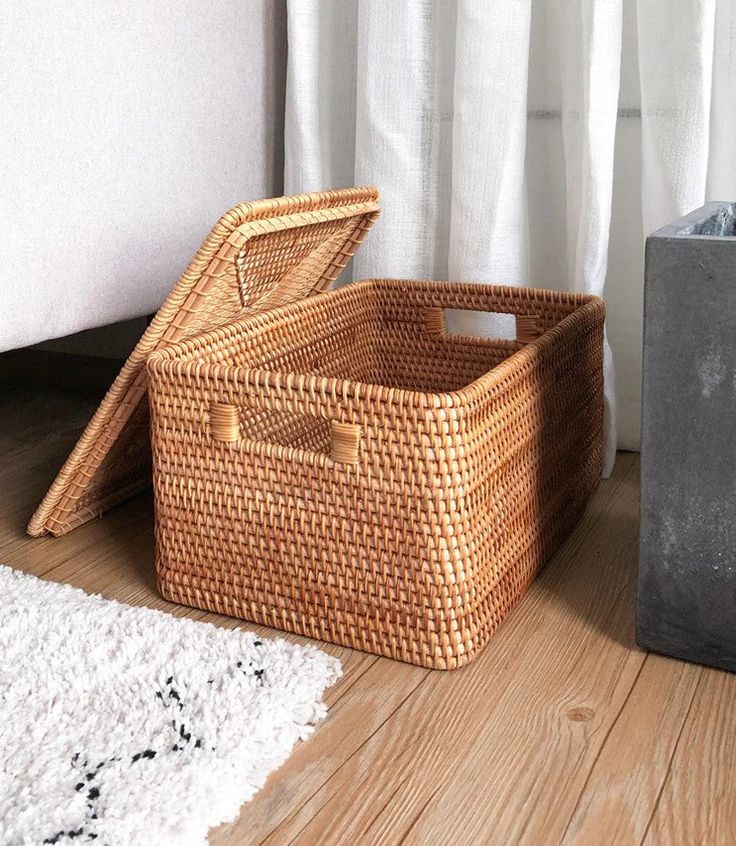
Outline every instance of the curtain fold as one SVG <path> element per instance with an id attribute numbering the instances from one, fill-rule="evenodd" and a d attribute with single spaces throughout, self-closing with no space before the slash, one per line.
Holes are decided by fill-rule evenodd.
<path id="1" fill-rule="evenodd" d="M 467 0 L 458 3 L 453 93 L 451 235 L 448 251 L 450 275 L 454 278 L 496 278 L 503 284 L 517 284 L 529 276 L 527 202 L 524 170 L 527 115 L 527 96 L 531 0 L 520 0 L 487 6 Z M 498 49 L 489 51 L 488 44 L 498 45 Z M 478 109 L 478 104 L 489 104 L 486 108 Z"/>
<path id="2" fill-rule="evenodd" d="M 457 3 L 451 145 L 451 200 L 449 206 L 449 242 L 447 246 L 447 272 L 450 278 L 480 282 L 493 279 L 497 284 L 519 285 L 529 278 L 529 257 L 525 157 L 531 0 L 510 0 L 506 3 L 484 5 L 468 0 Z M 470 313 L 448 316 L 448 329 L 481 335 L 513 334 L 513 322 L 503 317 Z"/>
<path id="3" fill-rule="evenodd" d="M 642 235 L 712 198 L 736 200 L 736 169 L 731 164 L 736 115 L 736 0 L 508 0 L 504 2 L 409 0 L 288 0 L 289 63 L 287 101 L 286 184 L 288 192 L 352 184 L 375 183 L 382 191 L 383 217 L 355 258 L 355 274 L 439 278 L 586 291 L 605 296 L 611 305 L 608 321 L 615 354 L 606 346 L 607 467 L 611 465 L 616 444 L 614 358 L 625 390 L 621 409 L 625 448 L 638 446 L 640 359 L 625 347 L 641 330 Z M 510 330 L 501 319 L 458 313 L 447 320 L 452 330 L 504 335 Z M 637 178 L 641 166 L 641 194 L 628 183 Z"/>
<path id="4" fill-rule="evenodd" d="M 350 185 L 354 179 L 356 99 L 356 64 L 357 0 L 302 0 L 288 5 L 287 105 L 285 115 L 285 192 L 289 194 Z"/>
<path id="5" fill-rule="evenodd" d="M 450 193 L 452 84 L 454 57 L 455 3 L 387 3 L 382 0 L 360 0 L 355 41 L 357 56 L 357 99 L 355 129 L 355 182 L 376 185 L 381 189 L 382 218 L 395 223 L 376 227 L 354 258 L 356 277 L 376 275 L 422 278 L 447 275 L 448 214 Z"/>
<path id="6" fill-rule="evenodd" d="M 710 104 L 713 63 L 715 0 L 638 0 L 637 18 L 642 127 L 642 208 L 644 231 L 648 233 L 700 206 L 705 201 L 709 151 Z"/>
<path id="7" fill-rule="evenodd" d="M 565 0 L 556 4 L 562 87 L 562 125 L 565 166 L 568 288 L 603 296 L 607 265 L 613 182 L 614 148 L 618 106 L 621 52 L 622 10 L 620 0 L 601 3 L 596 0 Z M 615 427 L 615 392 L 613 362 L 608 341 L 604 346 L 606 430 L 612 433 Z M 608 438 L 603 471 L 610 474 L 615 458 L 616 443 L 612 434 Z"/>

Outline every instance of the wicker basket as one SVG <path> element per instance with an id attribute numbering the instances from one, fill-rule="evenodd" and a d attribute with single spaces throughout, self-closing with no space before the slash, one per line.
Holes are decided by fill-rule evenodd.
<path id="1" fill-rule="evenodd" d="M 448 283 L 370 279 L 266 311 L 155 351 L 147 360 L 154 471 L 158 581 L 168 599 L 433 668 L 456 668 L 474 657 L 576 522 L 601 473 L 603 303 L 595 297 L 538 290 Z M 445 329 L 445 309 L 465 309 L 516 315 L 516 340 L 494 340 L 451 334 Z"/>

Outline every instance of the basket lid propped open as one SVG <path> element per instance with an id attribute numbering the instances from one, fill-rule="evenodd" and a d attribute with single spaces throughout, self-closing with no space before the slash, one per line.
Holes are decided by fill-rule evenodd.
<path id="1" fill-rule="evenodd" d="M 219 220 L 137 344 L 30 521 L 27 533 L 62 535 L 151 485 L 145 362 L 148 355 L 160 345 L 175 342 L 255 312 L 292 302 L 328 288 L 348 262 L 380 213 L 375 188 L 353 188 L 265 200 L 235 206 Z"/>

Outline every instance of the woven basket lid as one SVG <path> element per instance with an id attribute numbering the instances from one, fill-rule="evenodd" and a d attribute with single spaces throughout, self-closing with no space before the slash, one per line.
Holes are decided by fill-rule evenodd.
<path id="1" fill-rule="evenodd" d="M 352 188 L 245 203 L 231 209 L 218 221 L 139 341 L 28 524 L 29 535 L 62 535 L 151 485 L 151 474 L 145 363 L 147 356 L 160 345 L 178 341 L 256 312 L 291 302 L 326 289 L 338 276 L 379 215 L 378 194 L 374 188 Z"/>

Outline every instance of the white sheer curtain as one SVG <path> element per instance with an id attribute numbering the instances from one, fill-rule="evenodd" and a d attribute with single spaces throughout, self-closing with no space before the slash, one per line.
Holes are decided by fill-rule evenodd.
<path id="1" fill-rule="evenodd" d="M 355 276 L 385 275 L 453 279 L 589 291 L 603 295 L 608 305 L 607 395 L 610 467 L 616 442 L 623 448 L 638 448 L 643 254 L 643 234 L 713 198 L 736 198 L 736 170 L 731 163 L 736 114 L 735 80 L 736 0 L 561 0 L 506 0 L 502 2 L 411 0 L 288 0 L 288 62 L 285 183 L 287 192 L 353 184 L 376 184 L 382 191 L 383 217 L 355 258 Z M 481 318 L 464 318 L 466 329 L 492 333 L 501 327 Z"/>

